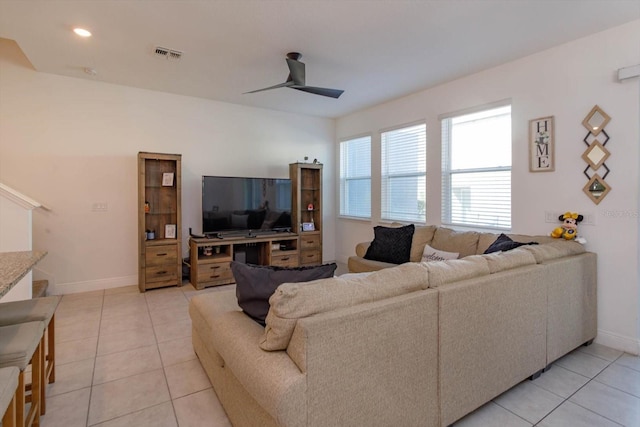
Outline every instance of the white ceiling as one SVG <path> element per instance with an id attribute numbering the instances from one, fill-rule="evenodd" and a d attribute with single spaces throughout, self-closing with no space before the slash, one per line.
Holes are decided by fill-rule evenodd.
<path id="1" fill-rule="evenodd" d="M 0 0 L 0 37 L 15 40 L 37 71 L 278 110 L 334 118 L 458 78 L 597 32 L 640 18 L 640 0 L 240 0 L 120 0 L 116 1 Z M 291 51 L 301 52 L 306 65 L 307 85 L 342 89 L 346 92 L 337 100 L 285 88 L 250 94 L 244 92 L 285 82 L 288 72 L 284 56 Z M 183 51 L 180 61 L 162 59 L 153 54 L 156 46 Z M 78 25 L 94 33 L 90 39 L 81 39 L 70 31 Z M 83 72 L 87 66 L 98 73 L 92 76 Z"/>

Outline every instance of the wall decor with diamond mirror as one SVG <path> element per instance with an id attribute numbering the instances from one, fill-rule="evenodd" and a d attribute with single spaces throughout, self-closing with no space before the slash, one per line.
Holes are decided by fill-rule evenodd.
<path id="1" fill-rule="evenodd" d="M 588 164 L 583 172 L 589 180 L 583 190 L 587 195 L 596 205 L 600 203 L 612 189 L 605 181 L 606 178 L 610 171 L 605 162 L 609 158 L 610 154 L 606 146 L 610 138 L 604 129 L 611 119 L 599 106 L 595 105 L 582 122 L 583 126 L 589 131 L 583 140 L 587 147 L 582 156 L 583 160 Z M 606 172 L 601 176 L 597 171 L 602 168 Z M 589 173 L 591 168 L 591 176 Z"/>

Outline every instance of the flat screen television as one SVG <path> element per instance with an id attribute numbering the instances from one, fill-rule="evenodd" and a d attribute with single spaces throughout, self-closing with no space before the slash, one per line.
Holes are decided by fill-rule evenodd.
<path id="1" fill-rule="evenodd" d="M 246 177 L 202 176 L 202 234 L 224 234 L 256 232 L 290 231 L 292 227 L 291 220 L 291 209 L 292 199 L 290 179 L 255 178 Z"/>

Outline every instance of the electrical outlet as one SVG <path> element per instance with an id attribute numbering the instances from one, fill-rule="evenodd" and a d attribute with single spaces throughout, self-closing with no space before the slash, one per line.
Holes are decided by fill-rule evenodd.
<path id="1" fill-rule="evenodd" d="M 92 205 L 92 209 L 90 209 L 94 212 L 104 212 L 108 211 L 108 203 L 106 202 L 94 202 Z"/>
<path id="2" fill-rule="evenodd" d="M 595 226 L 596 224 L 596 215 L 592 213 L 585 213 L 587 214 L 583 214 L 584 220 L 580 223 L 586 225 L 590 225 Z"/>
<path id="3" fill-rule="evenodd" d="M 558 217 L 560 214 L 553 212 L 549 211 L 545 211 L 545 222 L 548 223 L 557 223 L 558 221 Z"/>

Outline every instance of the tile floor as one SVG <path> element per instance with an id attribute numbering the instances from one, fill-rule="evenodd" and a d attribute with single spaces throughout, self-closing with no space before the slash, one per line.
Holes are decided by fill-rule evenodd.
<path id="1" fill-rule="evenodd" d="M 199 292 L 216 292 L 229 286 L 197 291 L 188 283 L 181 287 L 166 288 L 140 293 L 135 286 L 63 296 L 56 315 L 57 361 L 57 381 L 47 388 L 47 413 L 41 420 L 42 427 L 129 426 L 144 427 L 231 426 L 191 346 L 191 326 L 187 308 L 189 299 Z M 557 361 L 551 369 L 536 380 L 523 382 L 456 423 L 457 427 L 482 426 L 562 426 L 640 426 L 640 359 L 597 344 L 579 349 Z"/>

